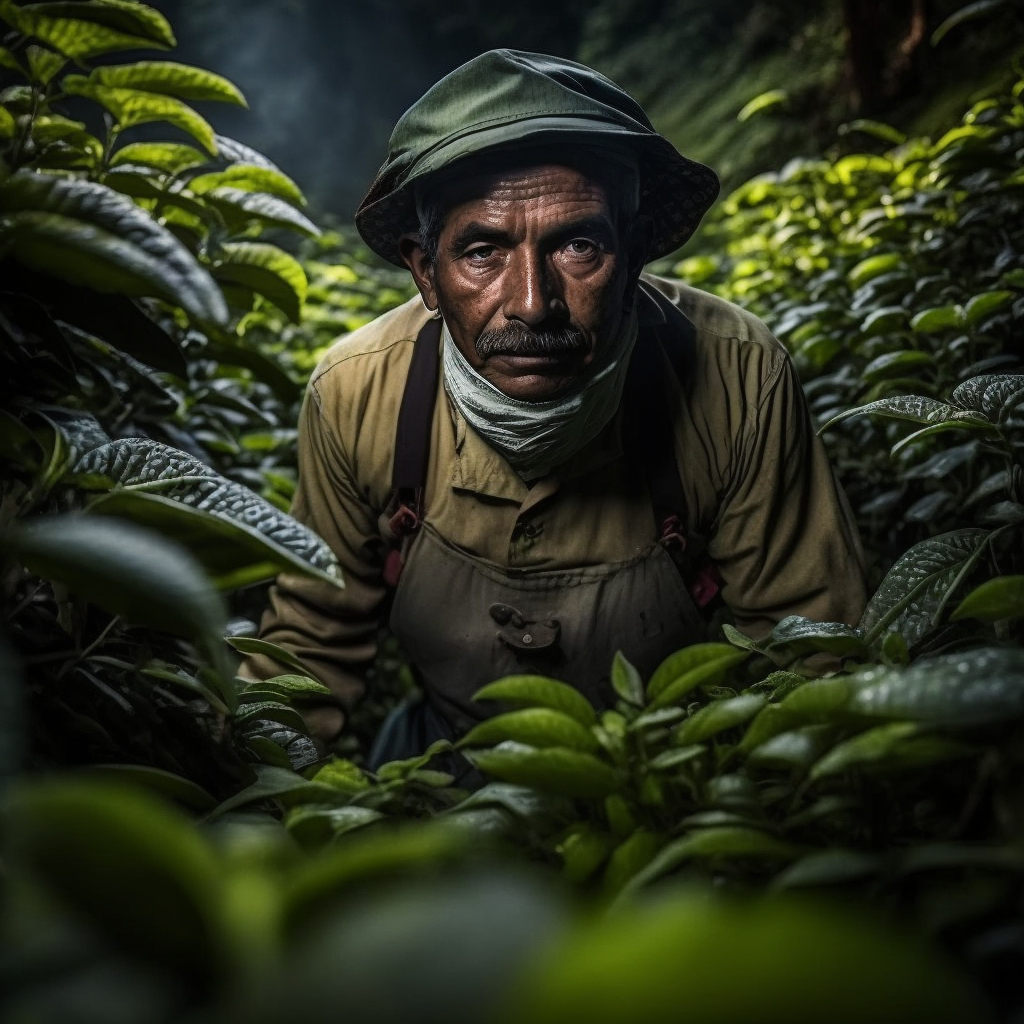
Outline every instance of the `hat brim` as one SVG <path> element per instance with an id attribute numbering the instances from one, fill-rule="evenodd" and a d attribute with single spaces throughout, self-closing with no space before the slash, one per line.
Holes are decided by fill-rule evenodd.
<path id="1" fill-rule="evenodd" d="M 637 158 L 640 180 L 639 214 L 650 216 L 655 228 L 649 259 L 653 260 L 675 251 L 690 238 L 719 193 L 721 183 L 711 168 L 683 156 L 662 136 L 647 132 L 638 132 L 608 121 L 561 116 L 532 118 L 476 128 L 447 139 L 444 144 L 422 154 L 413 166 L 398 173 L 378 175 L 356 213 L 356 226 L 363 239 L 378 255 L 396 266 L 404 267 L 398 244 L 401 235 L 418 230 L 413 183 L 462 159 L 516 143 L 574 143 L 585 147 L 588 141 L 605 146 L 618 141 L 629 148 Z"/>

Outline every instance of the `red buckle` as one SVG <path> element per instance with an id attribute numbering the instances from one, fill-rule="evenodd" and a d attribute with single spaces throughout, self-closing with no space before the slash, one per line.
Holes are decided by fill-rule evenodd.
<path id="1" fill-rule="evenodd" d="M 666 547 L 677 546 L 680 551 L 684 551 L 687 544 L 686 538 L 682 531 L 682 523 L 677 515 L 673 514 L 665 517 L 661 525 L 660 543 Z"/>
<path id="2" fill-rule="evenodd" d="M 417 511 L 405 503 L 400 503 L 396 511 L 390 518 L 388 522 L 389 528 L 396 538 L 414 533 L 420 527 L 420 519 Z"/>
<path id="3" fill-rule="evenodd" d="M 714 564 L 709 561 L 701 566 L 696 578 L 690 587 L 690 593 L 698 607 L 703 610 L 716 596 L 720 590 L 721 578 Z"/>

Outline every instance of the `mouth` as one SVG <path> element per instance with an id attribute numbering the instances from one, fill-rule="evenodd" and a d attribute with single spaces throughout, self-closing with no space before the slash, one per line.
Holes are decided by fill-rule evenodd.
<path id="1" fill-rule="evenodd" d="M 490 356 L 487 361 L 492 367 L 509 376 L 543 375 L 562 374 L 575 368 L 583 359 L 579 352 L 535 353 L 511 352 L 497 352 Z"/>

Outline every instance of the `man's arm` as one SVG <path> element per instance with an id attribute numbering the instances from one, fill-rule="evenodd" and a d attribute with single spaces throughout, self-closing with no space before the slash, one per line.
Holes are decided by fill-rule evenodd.
<path id="1" fill-rule="evenodd" d="M 363 676 L 376 655 L 376 634 L 386 592 L 381 576 L 382 545 L 376 515 L 355 483 L 348 455 L 322 413 L 320 392 L 314 379 L 307 392 L 300 415 L 298 434 L 299 478 L 291 515 L 315 531 L 337 555 L 345 584 L 344 590 L 297 574 L 282 573 L 270 590 L 270 604 L 261 621 L 259 637 L 285 647 L 308 665 L 333 693 L 336 703 L 304 709 L 304 718 L 319 739 L 328 742 L 340 732 L 345 714 L 364 693 Z M 266 678 L 289 670 L 268 657 L 248 657 L 241 671 L 252 678 Z"/>
<path id="2" fill-rule="evenodd" d="M 709 550 L 724 579 L 723 596 L 739 628 L 757 637 L 765 634 L 784 616 L 795 614 L 818 620 L 857 624 L 866 602 L 862 552 L 853 516 L 834 476 L 821 441 L 816 435 L 794 365 L 781 347 L 774 343 L 753 362 L 763 368 L 757 388 L 751 388 L 743 426 L 734 446 L 731 470 Z"/>

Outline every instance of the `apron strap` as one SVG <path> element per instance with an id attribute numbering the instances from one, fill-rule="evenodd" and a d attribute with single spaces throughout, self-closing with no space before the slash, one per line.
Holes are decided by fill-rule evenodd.
<path id="1" fill-rule="evenodd" d="M 696 360 L 696 329 L 691 320 L 655 288 L 643 289 L 657 303 L 666 320 L 649 333 L 642 332 L 634 351 L 627 379 L 627 447 L 646 470 L 659 539 L 676 561 L 688 590 L 699 608 L 704 609 L 720 592 L 720 575 L 706 554 L 707 540 L 700 532 L 688 530 L 689 510 L 682 484 L 675 452 L 673 422 L 662 382 L 664 371 L 660 355 L 667 357 L 684 388 L 691 379 Z"/>
<path id="2" fill-rule="evenodd" d="M 403 565 L 402 541 L 418 530 L 423 518 L 423 497 L 429 462 L 431 429 L 439 375 L 438 351 L 442 324 L 439 316 L 427 321 L 417 336 L 399 412 L 395 437 L 392 479 L 393 497 L 388 512 L 388 525 L 397 544 L 389 551 L 385 561 L 384 578 L 389 587 L 397 586 Z"/>

